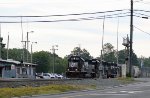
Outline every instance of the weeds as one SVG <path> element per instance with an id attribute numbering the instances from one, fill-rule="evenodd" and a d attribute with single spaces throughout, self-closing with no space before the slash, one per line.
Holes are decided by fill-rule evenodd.
<path id="1" fill-rule="evenodd" d="M 73 90 L 80 90 L 92 88 L 94 87 L 92 86 L 76 85 L 47 85 L 49 86 L 34 87 L 29 87 L 13 88 L 1 88 L 0 91 L 0 98 L 7 98 L 16 97 L 25 96 L 29 96 L 43 94 L 55 94 L 68 91 Z"/>

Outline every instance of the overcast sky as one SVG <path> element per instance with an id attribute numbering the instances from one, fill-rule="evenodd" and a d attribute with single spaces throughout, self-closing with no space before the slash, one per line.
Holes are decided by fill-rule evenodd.
<path id="1" fill-rule="evenodd" d="M 55 52 L 60 56 L 63 57 L 66 55 L 70 54 L 74 47 L 76 47 L 80 45 L 82 49 L 84 48 L 89 51 L 92 56 L 96 57 L 100 55 L 101 45 L 102 41 L 103 25 L 103 19 L 98 19 L 94 20 L 74 21 L 55 22 L 45 23 L 23 23 L 23 27 L 24 41 L 26 38 L 27 32 L 34 31 L 34 33 L 29 33 L 29 37 L 30 43 L 36 41 L 39 43 L 33 45 L 33 52 L 42 50 L 51 52 L 52 45 L 58 45 L 58 51 Z M 69 14 L 86 13 L 101 12 L 106 11 L 121 10 L 125 10 L 121 13 L 125 13 L 128 11 L 124 9 L 130 9 L 130 0 L 0 0 L 0 16 L 4 16 L 6 15 L 10 16 L 14 16 L 19 15 L 19 16 L 38 15 L 42 16 L 45 15 L 56 15 Z M 2 36 L 4 40 L 4 43 L 7 43 L 7 37 L 9 31 L 10 39 L 9 48 L 22 48 L 21 39 L 22 41 L 21 23 L 13 24 L 7 24 L 1 23 L 1 30 Z M 142 54 L 142 56 L 149 57 L 149 53 L 150 47 L 149 48 L 150 35 L 142 32 L 134 28 L 133 41 L 133 49 L 139 58 Z M 117 30 L 118 18 L 105 18 L 105 26 L 104 43 L 111 43 L 116 50 L 117 44 Z M 119 34 L 119 50 L 126 48 L 122 44 L 123 37 L 126 37 L 130 30 L 130 17 L 119 18 L 119 26 L 118 30 Z M 23 21 L 40 20 L 47 20 L 52 21 L 58 19 L 60 20 L 65 19 L 78 18 L 93 17 L 92 15 L 85 15 L 81 16 L 71 16 L 40 18 L 22 18 Z M 138 27 L 146 32 L 150 32 L 149 24 L 150 26 L 150 20 L 134 17 L 134 26 Z M 134 9 L 150 11 L 150 4 L 149 0 L 135 0 L 134 3 Z M 4 18 L 0 17 L 0 21 L 21 21 L 21 18 Z M 137 12 L 137 16 L 142 16 L 142 14 L 150 15 L 147 13 Z M 108 15 L 107 14 L 98 14 L 94 15 L 94 17 L 99 17 L 97 16 Z"/>

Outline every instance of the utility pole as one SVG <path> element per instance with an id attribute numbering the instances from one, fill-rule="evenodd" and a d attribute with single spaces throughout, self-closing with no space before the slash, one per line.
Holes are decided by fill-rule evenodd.
<path id="1" fill-rule="evenodd" d="M 21 41 L 23 44 L 23 53 L 22 58 L 22 62 L 27 61 L 23 59 L 25 58 L 24 52 L 24 48 L 26 51 L 26 45 L 27 41 Z M 25 42 L 25 46 L 24 44 Z"/>
<path id="2" fill-rule="evenodd" d="M 118 17 L 117 30 L 117 67 L 118 65 L 118 35 L 119 23 L 119 17 Z"/>
<path id="3" fill-rule="evenodd" d="M 1 53 L 2 49 L 2 45 L 1 44 L 2 44 L 2 40 L 3 40 L 1 36 L 1 25 L 0 23 L 0 58 L 1 60 L 1 55 L 2 51 Z"/>
<path id="4" fill-rule="evenodd" d="M 130 22 L 130 49 L 129 62 L 129 74 L 132 78 L 132 52 L 133 54 L 132 50 L 132 46 L 133 42 L 132 43 L 133 37 L 133 0 L 131 0 L 131 9 Z"/>
<path id="5" fill-rule="evenodd" d="M 104 36 L 105 24 L 105 17 L 104 15 L 103 24 L 103 28 L 102 41 L 102 45 L 101 56 L 101 60 L 103 60 L 103 56 L 104 48 L 103 42 L 104 40 Z"/>
<path id="6" fill-rule="evenodd" d="M 32 42 L 31 45 L 31 62 L 32 64 L 33 57 L 32 53 L 33 55 L 32 49 L 33 51 L 33 47 L 32 47 L 34 43 L 37 44 L 37 42 Z"/>
<path id="7" fill-rule="evenodd" d="M 9 48 L 9 33 L 8 31 L 8 35 L 7 44 L 7 59 L 9 59 L 9 50 L 8 52 Z"/>
<path id="8" fill-rule="evenodd" d="M 29 38 L 28 34 L 30 33 L 33 33 L 35 31 L 29 31 L 31 32 L 27 32 L 27 63 L 28 61 L 28 57 L 29 53 L 28 55 L 29 49 L 29 41 L 30 43 Z"/>
<path id="9" fill-rule="evenodd" d="M 23 31 L 22 20 L 22 16 L 21 18 L 21 28 L 22 38 L 21 43 L 22 41 L 22 50 L 21 61 L 23 64 L 24 60 L 24 49 L 23 36 Z"/>
<path id="10" fill-rule="evenodd" d="M 55 50 L 59 50 L 54 48 L 59 46 L 58 45 L 54 45 L 53 44 L 52 49 L 49 50 L 52 50 L 53 54 L 53 73 L 55 73 Z"/>
<path id="11" fill-rule="evenodd" d="M 105 16 L 104 14 L 103 25 L 103 29 L 102 40 L 102 44 L 101 57 L 101 66 L 103 66 L 103 69 L 102 74 L 104 75 L 105 74 L 104 69 L 104 65 L 102 64 L 103 62 L 104 57 L 103 59 L 104 46 L 103 48 L 104 35 L 105 23 Z"/>

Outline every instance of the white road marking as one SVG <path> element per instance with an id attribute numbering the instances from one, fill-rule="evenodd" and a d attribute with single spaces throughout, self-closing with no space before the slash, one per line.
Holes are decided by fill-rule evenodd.
<path id="1" fill-rule="evenodd" d="M 72 98 L 84 96 L 90 96 L 88 95 L 93 96 L 116 96 L 129 95 L 127 94 L 100 94 L 96 93 L 93 93 L 89 94 L 77 95 L 68 96 L 60 97 L 61 98 Z"/>
<path id="2" fill-rule="evenodd" d="M 119 91 L 123 93 L 127 92 L 129 91 Z"/>
<path id="3" fill-rule="evenodd" d="M 133 94 L 142 92 L 144 91 L 133 91 L 124 90 L 117 92 L 118 91 L 114 92 L 109 92 L 111 91 L 100 93 L 94 93 L 84 94 L 80 94 L 69 96 L 59 97 L 62 98 L 72 98 L 84 96 L 119 96 Z"/>
<path id="4" fill-rule="evenodd" d="M 109 93 L 114 94 L 118 92 L 107 92 L 105 93 Z"/>
<path id="5" fill-rule="evenodd" d="M 103 94 L 93 93 L 95 94 L 91 94 L 89 95 L 94 95 L 99 96 L 97 95 L 101 96 L 105 96 L 103 95 L 108 96 L 112 95 L 110 96 L 122 95 L 129 95 L 127 94 Z"/>
<path id="6" fill-rule="evenodd" d="M 127 93 L 131 94 L 143 92 L 144 91 L 127 91 L 123 90 L 125 91 L 119 91 L 122 93 Z"/>

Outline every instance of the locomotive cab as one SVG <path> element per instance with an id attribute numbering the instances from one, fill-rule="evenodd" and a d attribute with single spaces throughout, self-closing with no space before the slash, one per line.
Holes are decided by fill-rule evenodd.
<path id="1" fill-rule="evenodd" d="M 84 62 L 85 62 L 84 59 L 79 56 L 71 56 L 68 60 L 68 65 L 66 73 L 67 78 L 68 77 L 81 77 L 79 76 L 83 75 L 84 71 L 84 65 L 85 67 Z"/>

